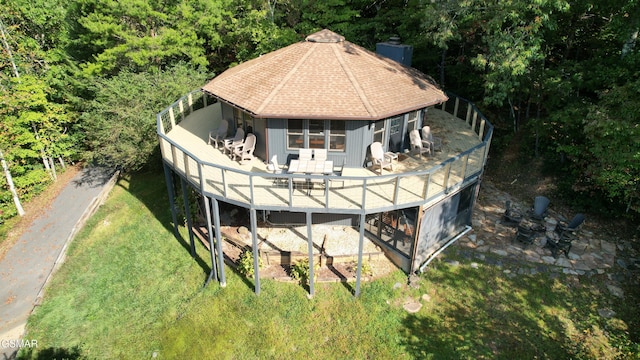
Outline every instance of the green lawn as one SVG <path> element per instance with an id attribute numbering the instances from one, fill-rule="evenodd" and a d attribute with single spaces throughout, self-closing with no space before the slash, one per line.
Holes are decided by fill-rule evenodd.
<path id="1" fill-rule="evenodd" d="M 406 286 L 407 276 L 399 271 L 371 283 L 363 283 L 361 297 L 353 298 L 350 287 L 339 284 L 317 284 L 315 297 L 308 300 L 306 290 L 299 285 L 263 280 L 259 297 L 254 294 L 252 282 L 227 269 L 227 288 L 221 288 L 214 282 L 202 288 L 209 271 L 209 257 L 200 245 L 198 262 L 191 257 L 185 240 L 176 240 L 170 227 L 170 214 L 163 177 L 155 174 L 144 174 L 120 181 L 107 200 L 69 248 L 67 260 L 50 283 L 43 302 L 29 319 L 25 338 L 38 340 L 36 351 L 20 353 L 20 358 L 147 359 L 250 359 L 254 358 L 403 359 L 513 359 L 517 358 L 568 359 L 638 358 L 638 345 L 631 342 L 627 319 L 602 319 L 596 310 L 607 307 L 626 315 L 624 302 L 611 298 L 600 277 L 558 277 L 552 280 L 548 274 L 508 276 L 498 267 L 481 265 L 474 269 L 468 260 L 457 257 L 455 248 L 448 249 L 442 256 L 461 261 L 456 267 L 437 260 L 422 277 L 419 289 Z M 408 314 L 402 306 L 409 298 L 420 299 L 424 307 L 416 314 Z M 183 228 L 182 237 L 188 239 Z"/>

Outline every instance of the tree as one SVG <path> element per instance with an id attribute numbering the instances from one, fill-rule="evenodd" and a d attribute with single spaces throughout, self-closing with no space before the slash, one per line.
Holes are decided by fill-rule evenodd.
<path id="1" fill-rule="evenodd" d="M 585 122 L 584 130 L 587 141 L 587 151 L 584 156 L 589 159 L 586 166 L 582 169 L 583 175 L 591 179 L 595 188 L 605 193 L 612 201 L 625 204 L 627 211 L 634 210 L 640 213 L 640 146 L 640 104 L 637 100 L 640 96 L 640 77 L 634 81 L 602 92 L 599 104 L 590 106 Z"/>
<path id="2" fill-rule="evenodd" d="M 201 22 L 210 30 L 213 17 L 223 16 L 213 12 L 214 6 L 200 6 L 198 2 L 192 1 L 168 4 L 162 1 L 132 0 L 119 1 L 111 0 L 83 0 L 75 3 L 70 12 L 74 20 L 71 45 L 74 49 L 70 49 L 81 61 L 87 74 L 100 75 L 114 75 L 121 69 L 127 69 L 135 72 L 158 71 L 179 61 L 187 61 L 195 65 L 204 67 L 208 64 L 204 51 L 204 39 L 198 36 L 196 25 L 205 17 L 196 14 L 206 15 L 207 20 Z"/>
<path id="3" fill-rule="evenodd" d="M 176 99 L 202 84 L 208 78 L 206 74 L 184 64 L 156 73 L 135 73 L 124 70 L 114 77 L 97 79 L 93 85 L 95 97 L 90 103 L 87 111 L 82 116 L 82 128 L 85 133 L 87 151 L 85 155 L 87 160 L 109 167 L 119 167 L 126 171 L 136 171 L 141 169 L 147 164 L 158 147 L 156 128 L 155 115 L 168 105 L 167 99 Z"/>

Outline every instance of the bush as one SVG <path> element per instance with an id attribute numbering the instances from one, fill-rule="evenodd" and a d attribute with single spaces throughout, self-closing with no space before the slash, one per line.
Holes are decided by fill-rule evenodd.
<path id="1" fill-rule="evenodd" d="M 293 265 L 291 266 L 290 273 L 292 278 L 299 281 L 300 285 L 309 285 L 310 271 L 309 260 L 305 258 L 298 261 Z M 317 278 L 317 271 L 319 270 L 319 266 L 316 264 L 314 267 L 314 282 Z"/>
<path id="2" fill-rule="evenodd" d="M 254 277 L 254 270 L 253 255 L 252 251 L 246 250 L 241 254 L 239 259 L 238 264 L 237 270 L 243 275 L 247 277 Z M 258 258 L 258 265 L 260 269 L 262 266 L 262 262 L 261 258 Z"/>

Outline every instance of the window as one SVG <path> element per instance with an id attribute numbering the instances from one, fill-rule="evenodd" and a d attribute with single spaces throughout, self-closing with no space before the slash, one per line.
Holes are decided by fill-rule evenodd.
<path id="1" fill-rule="evenodd" d="M 329 136 L 330 134 L 329 141 L 329 150 L 341 151 L 344 152 L 346 147 L 346 130 L 345 121 L 330 120 Z"/>
<path id="2" fill-rule="evenodd" d="M 311 120 L 291 119 L 287 121 L 287 149 L 309 148 L 324 149 L 343 152 L 346 150 L 346 128 L 345 121 L 331 120 Z"/>
<path id="3" fill-rule="evenodd" d="M 233 110 L 233 114 L 234 118 L 235 128 L 242 128 L 243 126 L 243 113 L 240 109 L 234 108 Z M 232 130 L 235 132 L 235 129 Z"/>
<path id="4" fill-rule="evenodd" d="M 304 136 L 303 129 L 303 120 L 296 119 L 292 120 L 287 120 L 287 147 L 290 149 L 296 149 L 304 147 L 303 136 Z"/>
<path id="5" fill-rule="evenodd" d="M 384 120 L 379 120 L 375 122 L 375 127 L 373 141 L 376 142 L 381 142 L 384 146 L 385 142 L 384 140 L 385 130 L 385 120 L 383 119 Z"/>
<path id="6" fill-rule="evenodd" d="M 397 118 L 392 118 L 390 122 L 390 135 L 392 136 L 397 134 L 401 131 L 402 125 L 402 117 L 395 117 Z"/>
<path id="7" fill-rule="evenodd" d="M 325 120 L 308 120 L 308 134 L 309 148 L 317 148 L 321 149 L 325 148 L 325 133 L 324 128 Z"/>
<path id="8" fill-rule="evenodd" d="M 418 111 L 415 111 L 408 114 L 408 119 L 407 132 L 409 132 L 417 128 Z"/>
<path id="9" fill-rule="evenodd" d="M 233 113 L 235 128 L 243 128 L 247 132 L 252 132 L 254 124 L 254 118 L 249 114 L 239 109 L 233 108 Z"/>

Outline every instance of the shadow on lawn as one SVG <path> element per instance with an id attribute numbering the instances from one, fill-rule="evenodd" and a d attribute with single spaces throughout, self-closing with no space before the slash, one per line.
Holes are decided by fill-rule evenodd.
<path id="1" fill-rule="evenodd" d="M 432 283 L 436 284 L 448 298 L 440 298 L 437 288 L 433 296 L 437 304 L 431 311 L 408 315 L 403 322 L 403 341 L 408 352 L 415 358 L 518 358 L 525 354 L 527 358 L 547 358 L 560 359 L 572 357 L 572 341 L 567 337 L 564 323 L 561 319 L 563 308 L 572 318 L 571 309 L 581 305 L 573 302 L 575 295 L 565 288 L 560 291 L 550 288 L 554 280 L 546 276 L 520 276 L 510 279 L 497 272 L 460 267 L 457 271 L 439 271 L 426 275 Z M 450 297 L 452 291 L 456 292 L 455 297 Z"/>
<path id="2" fill-rule="evenodd" d="M 35 351 L 35 349 L 29 349 L 22 353 L 20 353 L 17 359 L 47 360 L 58 359 L 67 359 L 69 360 L 82 359 L 84 358 L 81 351 L 79 347 L 73 347 L 69 349 L 63 348 L 52 348 L 50 347 Z M 14 359 L 10 357 L 9 359 Z"/>
<path id="3" fill-rule="evenodd" d="M 154 172 L 135 173 L 128 176 L 129 185 L 127 191 L 143 203 L 168 232 L 174 235 L 178 242 L 188 254 L 191 254 L 191 246 L 189 240 L 184 238 L 181 234 L 174 231 L 172 217 L 164 174 L 159 171 Z M 194 259 L 204 272 L 203 284 L 205 283 L 211 271 L 211 265 L 207 263 L 207 259 L 203 259 L 196 253 Z M 174 179 L 174 183 L 178 187 L 173 191 L 176 195 L 181 194 L 179 179 Z M 178 216 L 178 226 L 185 226 L 180 223 L 182 217 Z M 122 181 L 116 185 L 123 187 Z M 175 205 L 178 208 L 183 205 L 180 203 Z"/>

